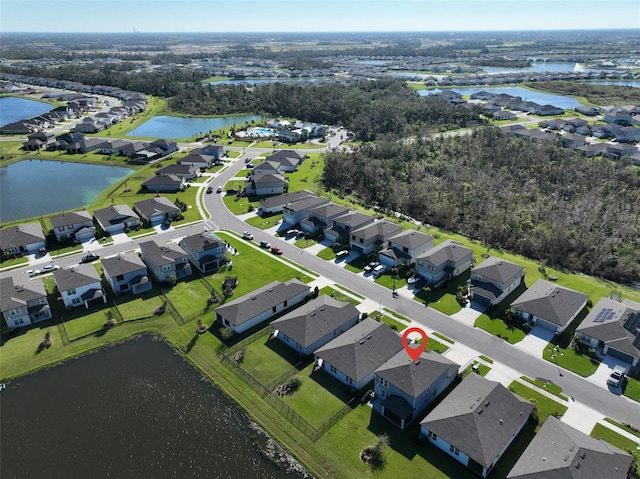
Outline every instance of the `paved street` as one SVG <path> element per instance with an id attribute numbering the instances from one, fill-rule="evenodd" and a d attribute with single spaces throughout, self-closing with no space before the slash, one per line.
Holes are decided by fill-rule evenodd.
<path id="1" fill-rule="evenodd" d="M 166 241 L 176 239 L 208 229 L 218 228 L 239 232 L 246 230 L 253 232 L 256 244 L 263 239 L 282 248 L 284 256 L 318 273 L 319 277 L 314 284 L 341 284 L 367 298 L 366 304 L 370 312 L 382 306 L 393 310 L 425 328 L 427 332 L 436 331 L 456 341 L 455 346 L 446 354 L 458 362 L 467 362 L 482 354 L 494 359 L 488 378 L 498 380 L 506 384 L 522 375 L 532 378 L 543 377 L 563 387 L 563 392 L 574 399 L 567 404 L 569 412 L 564 420 L 584 430 L 588 429 L 605 415 L 622 422 L 640 425 L 640 406 L 635 402 L 623 396 L 615 394 L 607 389 L 600 372 L 597 381 L 592 382 L 542 359 L 539 355 L 546 339 L 532 337 L 515 346 L 472 326 L 474 312 L 468 311 L 457 314 L 457 320 L 414 301 L 405 291 L 394 299 L 390 290 L 360 275 L 356 275 L 331 261 L 325 261 L 316 256 L 316 251 L 299 249 L 290 242 L 274 236 L 270 230 L 260 230 L 251 226 L 229 212 L 224 205 L 221 194 L 203 194 L 197 206 L 211 213 L 211 219 L 184 227 L 162 231 L 153 236 L 136 240 L 126 239 L 113 245 L 100 247 L 99 252 L 102 257 L 110 256 L 137 248 L 139 242 L 151 239 Z M 207 186 L 220 187 L 244 169 L 244 154 L 254 157 L 262 153 L 271 153 L 271 149 L 236 148 L 243 153 L 219 173 L 212 176 Z M 56 258 L 54 263 L 64 268 L 78 263 L 82 253 Z M 27 266 L 0 273 L 0 278 L 10 275 L 24 278 Z M 333 139 L 332 147 L 337 147 L 340 136 L 340 132 Z M 320 150 L 299 150 L 307 153 Z"/>

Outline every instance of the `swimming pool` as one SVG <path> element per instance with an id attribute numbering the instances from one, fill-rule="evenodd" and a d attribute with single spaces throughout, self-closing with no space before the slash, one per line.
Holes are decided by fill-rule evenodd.
<path id="1" fill-rule="evenodd" d="M 276 131 L 272 129 L 260 127 L 251 127 L 244 131 L 238 133 L 238 136 L 249 137 L 270 137 L 276 135 Z"/>

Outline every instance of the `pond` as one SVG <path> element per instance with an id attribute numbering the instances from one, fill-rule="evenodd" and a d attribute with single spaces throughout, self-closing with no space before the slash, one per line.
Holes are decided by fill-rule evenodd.
<path id="1" fill-rule="evenodd" d="M 90 203 L 106 188 L 134 171 L 130 168 L 48 160 L 31 159 L 22 161 L 0 168 L 0 221 L 6 222 L 50 214 L 56 212 L 82 208 Z"/>
<path id="2" fill-rule="evenodd" d="M 484 71 L 491 74 L 504 73 L 531 72 L 569 72 L 580 71 L 582 72 L 593 71 L 590 69 L 583 66 L 585 65 L 574 63 L 539 62 L 541 63 L 534 63 L 531 67 L 521 68 L 495 67 L 481 67 Z"/>
<path id="3" fill-rule="evenodd" d="M 32 477 L 49 478 L 216 478 L 243 479 L 247 478 L 292 479 L 296 477 L 263 457 L 256 449 L 253 441 L 266 442 L 266 437 L 255 431 L 246 415 L 227 397 L 165 343 L 150 336 L 143 336 L 66 363 L 13 381 L 2 394 L 0 405 L 0 457 L 0 475 L 3 479 Z"/>
<path id="4" fill-rule="evenodd" d="M 262 120 L 259 115 L 237 115 L 231 116 L 204 118 L 189 117 L 157 116 L 152 118 L 138 127 L 127 133 L 127 136 L 135 136 L 159 138 L 187 138 L 202 134 L 222 128 L 235 125 L 238 127 L 245 127 L 245 122 L 258 121 Z"/>
<path id="5" fill-rule="evenodd" d="M 548 104 L 565 109 L 573 109 L 581 104 L 573 97 L 546 93 L 535 91 L 520 87 L 487 87 L 483 88 L 473 87 L 456 87 L 451 89 L 463 95 L 470 95 L 482 91 L 498 94 L 506 94 L 514 96 L 519 96 L 526 101 L 531 101 L 543 105 Z M 418 93 L 421 97 L 435 94 L 443 89 L 431 89 L 429 90 L 419 90 Z"/>
<path id="6" fill-rule="evenodd" d="M 8 96 L 0 98 L 0 127 L 20 120 L 31 118 L 52 110 L 53 108 L 50 104 L 43 102 Z"/>

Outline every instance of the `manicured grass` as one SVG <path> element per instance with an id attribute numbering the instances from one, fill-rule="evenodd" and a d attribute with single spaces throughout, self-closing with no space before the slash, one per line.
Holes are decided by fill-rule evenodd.
<path id="1" fill-rule="evenodd" d="M 148 228 L 141 227 L 141 228 L 137 230 L 133 229 L 129 231 L 126 235 L 131 238 L 135 237 L 144 236 L 149 236 L 153 235 L 157 233 L 153 227 L 146 227 Z"/>
<path id="2" fill-rule="evenodd" d="M 306 248 L 310 247 L 316 244 L 317 244 L 316 240 L 312 239 L 301 238 L 301 239 L 295 241 L 294 244 L 296 246 L 303 249 Z"/>
<path id="3" fill-rule="evenodd" d="M 603 425 L 598 423 L 594 427 L 589 435 L 597 439 L 601 439 L 610 444 L 632 455 L 636 461 L 640 461 L 640 450 L 637 448 L 639 441 L 634 441 L 618 433 Z"/>
<path id="4" fill-rule="evenodd" d="M 461 374 L 463 379 L 470 374 L 474 373 L 473 368 L 475 366 L 477 366 L 477 374 L 478 374 L 484 377 L 491 371 L 491 367 L 477 361 L 473 361 L 473 363 L 468 366 Z"/>
<path id="5" fill-rule="evenodd" d="M 406 286 L 407 282 L 406 278 L 398 277 L 394 281 L 393 275 L 389 272 L 381 275 L 375 279 L 375 282 L 392 290 L 395 289 L 400 289 Z"/>
<path id="6" fill-rule="evenodd" d="M 562 393 L 562 388 L 559 386 L 548 380 L 541 378 L 532 379 L 525 376 L 521 376 L 521 379 L 531 384 L 533 384 L 539 388 L 545 390 L 550 393 L 556 396 L 565 401 L 568 401 L 568 397 Z"/>
<path id="7" fill-rule="evenodd" d="M 297 172 L 287 173 L 286 176 L 289 182 L 289 191 L 309 190 L 315 193 L 320 193 L 324 191 L 321 183 L 321 179 L 324 165 L 324 161 L 321 153 L 309 153 L 308 156 L 298 168 Z"/>
<path id="8" fill-rule="evenodd" d="M 414 299 L 445 314 L 450 315 L 459 311 L 463 308 L 457 301 L 455 295 L 459 286 L 466 285 L 471 273 L 467 271 L 455 279 L 438 288 L 430 290 L 426 288 L 419 291 L 414 297 Z"/>
<path id="9" fill-rule="evenodd" d="M 434 332 L 431 334 L 451 344 L 455 344 L 455 341 L 439 333 L 435 332 Z"/>
<path id="10" fill-rule="evenodd" d="M 28 258 L 26 257 L 19 257 L 15 258 L 4 260 L 0 262 L 0 267 L 4 268 L 15 267 L 28 263 Z"/>
<path id="11" fill-rule="evenodd" d="M 604 421 L 608 422 L 640 438 L 640 431 L 632 429 L 627 425 L 621 423 L 610 418 L 606 417 L 605 416 Z"/>
<path id="12" fill-rule="evenodd" d="M 112 309 L 106 306 L 106 308 L 72 319 L 64 321 L 64 327 L 70 341 L 72 341 L 79 338 L 96 332 L 102 330 L 107 319 L 106 313 Z"/>
<path id="13" fill-rule="evenodd" d="M 508 324 L 500 319 L 490 319 L 487 315 L 483 314 L 475 320 L 474 326 L 482 329 L 493 335 L 503 338 L 511 344 L 514 344 L 522 340 L 526 335 L 525 331 L 517 328 L 512 324 Z"/>
<path id="14" fill-rule="evenodd" d="M 394 311 L 389 308 L 383 307 L 383 310 L 393 315 L 394 316 L 407 322 L 411 322 L 411 320 L 405 316 L 398 313 Z"/>
<path id="15" fill-rule="evenodd" d="M 494 360 L 484 355 L 481 355 L 478 357 L 488 363 L 493 364 Z"/>
<path id="16" fill-rule="evenodd" d="M 546 360 L 558 365 L 560 367 L 571 371 L 584 377 L 592 375 L 599 366 L 599 362 L 593 360 L 586 355 L 577 353 L 570 347 L 563 348 L 549 343 L 543 351 L 543 358 Z"/>
<path id="17" fill-rule="evenodd" d="M 623 389 L 623 393 L 625 396 L 638 402 L 640 402 L 640 381 L 631 377 L 627 377 L 627 381 Z M 637 425 L 640 427 L 640 424 Z"/>
<path id="18" fill-rule="evenodd" d="M 361 300 L 365 300 L 366 298 L 358 293 L 355 292 L 344 287 L 344 286 L 338 284 L 334 285 L 340 290 L 341 290 L 350 294 L 350 295 L 360 299 Z"/>
<path id="19" fill-rule="evenodd" d="M 356 306 L 362 302 L 358 300 L 344 294 L 333 288 L 329 286 L 325 286 L 319 290 L 319 294 L 324 294 L 332 297 L 338 301 L 349 302 Z"/>
<path id="20" fill-rule="evenodd" d="M 330 260 L 335 260 L 336 256 L 336 254 L 331 247 L 326 247 L 317 253 L 317 256 L 321 258 L 322 259 L 329 261 Z"/>
<path id="21" fill-rule="evenodd" d="M 241 363 L 241 367 L 251 374 L 263 384 L 267 385 L 291 369 L 303 359 L 293 350 L 277 339 L 270 339 L 270 334 L 268 333 L 246 346 L 243 359 Z"/>
<path id="22" fill-rule="evenodd" d="M 380 315 L 378 311 L 374 311 L 369 313 L 369 317 L 378 321 L 382 321 L 396 331 L 400 332 L 407 328 L 407 325 L 399 322 L 386 315 Z"/>
<path id="23" fill-rule="evenodd" d="M 198 315 L 204 320 L 204 316 L 210 316 L 213 320 L 213 311 L 207 300 L 210 295 L 210 290 L 198 279 L 193 275 L 185 281 L 180 281 L 171 287 L 165 288 L 164 292 L 166 296 L 179 313 L 185 318 L 193 318 Z"/>
<path id="24" fill-rule="evenodd" d="M 296 375 L 302 380 L 300 386 L 294 394 L 283 397 L 284 401 L 311 423 L 316 426 L 320 425 L 343 407 L 352 397 L 349 388 L 320 368 L 316 370 L 313 362 Z"/>
<path id="25" fill-rule="evenodd" d="M 563 405 L 556 401 L 545 396 L 530 388 L 514 380 L 509 386 L 508 389 L 523 398 L 531 402 L 535 403 L 538 413 L 538 423 L 536 430 L 541 426 L 549 415 L 552 415 L 559 418 L 568 410 L 567 406 Z"/>
<path id="26" fill-rule="evenodd" d="M 424 348 L 428 351 L 434 351 L 441 354 L 450 349 L 450 345 L 448 343 L 444 343 L 436 340 L 432 337 L 429 337 L 426 348 Z"/>
<path id="27" fill-rule="evenodd" d="M 119 310 L 122 315 L 124 321 L 130 321 L 139 319 L 152 317 L 156 308 L 163 305 L 163 299 L 160 295 L 160 291 L 157 286 L 152 289 L 137 295 L 130 293 L 123 295 L 116 300 Z"/>
<path id="28" fill-rule="evenodd" d="M 278 225 L 284 214 L 280 213 L 270 216 L 257 216 L 249 218 L 245 221 L 249 224 L 253 226 L 262 230 L 268 229 Z"/>

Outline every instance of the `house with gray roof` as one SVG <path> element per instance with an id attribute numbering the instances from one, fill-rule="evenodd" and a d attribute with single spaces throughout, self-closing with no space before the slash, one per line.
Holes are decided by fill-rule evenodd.
<path id="1" fill-rule="evenodd" d="M 280 150 L 266 158 L 265 161 L 278 163 L 279 167 L 279 171 L 286 172 L 292 172 L 297 170 L 300 164 L 302 164 L 307 155 L 301 154 L 295 151 L 291 150 Z"/>
<path id="2" fill-rule="evenodd" d="M 577 328 L 575 332 L 582 342 L 596 349 L 603 355 L 612 357 L 629 364 L 633 375 L 640 367 L 640 304 L 636 302 L 626 299 L 620 302 L 607 298 L 601 298 Z"/>
<path id="3" fill-rule="evenodd" d="M 329 202 L 328 198 L 316 197 L 309 197 L 290 204 L 283 207 L 283 223 L 294 225 L 309 217 L 309 212 L 314 209 L 322 205 L 328 204 Z"/>
<path id="4" fill-rule="evenodd" d="M 478 266 L 473 269 L 471 275 L 470 299 L 478 303 L 486 305 L 497 305 L 519 286 L 523 282 L 525 274 L 523 267 L 502 259 L 490 256 Z"/>
<path id="5" fill-rule="evenodd" d="M 164 175 L 155 175 L 145 180 L 141 185 L 142 190 L 148 192 L 153 192 L 157 193 L 164 192 L 177 192 L 182 190 L 185 185 L 185 179 L 186 178 L 171 174 Z"/>
<path id="6" fill-rule="evenodd" d="M 270 328 L 275 337 L 302 355 L 307 356 L 336 337 L 357 324 L 361 315 L 352 303 L 346 302 L 340 302 L 326 295 L 322 295 L 317 298 L 276 320 L 270 324 Z"/>
<path id="7" fill-rule="evenodd" d="M 373 410 L 386 418 L 401 429 L 405 429 L 412 421 L 421 416 L 428 406 L 450 385 L 457 379 L 460 365 L 433 351 L 424 351 L 415 362 L 409 356 L 403 349 L 378 368 L 375 373 L 374 399 L 372 403 Z"/>
<path id="8" fill-rule="evenodd" d="M 303 302 L 310 295 L 310 287 L 295 278 L 285 283 L 275 281 L 235 300 L 226 303 L 215 310 L 216 318 L 222 325 L 227 327 L 235 333 L 241 333 L 259 324 L 272 318 L 276 315 Z"/>
<path id="9" fill-rule="evenodd" d="M 415 263 L 416 258 L 433 248 L 433 244 L 434 240 L 433 236 L 414 230 L 407 230 L 390 238 L 388 242 L 388 247 L 381 250 L 378 254 L 378 259 L 380 263 L 390 268 L 403 264 L 410 265 Z"/>
<path id="10" fill-rule="evenodd" d="M 631 455 L 600 439 L 593 438 L 550 415 L 545 421 L 513 467 L 507 475 L 507 479 L 555 479 L 560 478 L 583 479 L 626 479 L 633 460 Z"/>
<path id="11" fill-rule="evenodd" d="M 3 256 L 20 256 L 24 254 L 33 254 L 38 252 L 39 248 L 46 247 L 46 237 L 39 222 L 32 222 L 13 226 L 7 227 L 0 230 L 0 247 Z"/>
<path id="12" fill-rule="evenodd" d="M 315 194 L 306 190 L 287 193 L 263 199 L 260 204 L 259 208 L 259 212 L 265 214 L 273 214 L 282 212 L 284 207 L 301 200 L 312 197 L 317 198 Z"/>
<path id="13" fill-rule="evenodd" d="M 199 167 L 189 164 L 179 164 L 171 164 L 157 170 L 155 174 L 158 175 L 174 175 L 188 180 L 196 177 L 200 171 Z"/>
<path id="14" fill-rule="evenodd" d="M 68 240 L 75 240 L 79 242 L 88 241 L 95 236 L 96 229 L 94 225 L 92 216 L 86 211 L 82 210 L 77 212 L 64 213 L 52 216 L 50 219 L 55 237 L 60 242 Z"/>
<path id="15" fill-rule="evenodd" d="M 185 164 L 195 166 L 202 170 L 203 170 L 213 165 L 216 159 L 213 155 L 204 154 L 199 152 L 199 150 L 194 150 L 189 154 L 176 162 L 179 164 Z"/>
<path id="16" fill-rule="evenodd" d="M 153 277 L 158 281 L 162 283 L 166 283 L 192 275 L 191 265 L 187 253 L 176 243 L 171 242 L 161 245 L 154 241 L 146 241 L 140 243 L 141 257 Z"/>
<path id="17" fill-rule="evenodd" d="M 374 222 L 375 218 L 369 215 L 355 211 L 349 211 L 349 212 L 341 216 L 335 218 L 330 228 L 324 230 L 324 238 L 332 242 L 337 242 L 348 241 L 352 232 Z"/>
<path id="18" fill-rule="evenodd" d="M 381 219 L 351 232 L 350 239 L 350 249 L 362 255 L 368 255 L 376 251 L 376 249 L 381 249 L 386 247 L 390 238 L 395 236 L 402 232 L 402 227 L 398 224 L 385 219 Z"/>
<path id="19" fill-rule="evenodd" d="M 144 200 L 134 203 L 134 210 L 140 217 L 142 219 L 151 225 L 155 225 L 170 219 L 177 219 L 181 214 L 181 209 L 167 198 L 162 196 L 157 196 L 152 198 Z"/>
<path id="20" fill-rule="evenodd" d="M 227 243 L 210 230 L 205 232 L 188 236 L 179 241 L 179 245 L 187 254 L 191 263 L 203 273 L 208 273 L 216 271 L 226 262 Z"/>
<path id="21" fill-rule="evenodd" d="M 139 294 L 152 289 L 152 284 L 149 279 L 146 266 L 136 252 L 127 252 L 113 257 L 102 259 L 102 268 L 105 278 L 116 295 L 128 292 L 135 294 Z"/>
<path id="22" fill-rule="evenodd" d="M 462 244 L 452 240 L 446 240 L 428 251 L 416 259 L 416 275 L 420 276 L 425 279 L 428 283 L 438 286 L 444 282 L 454 278 L 471 268 L 473 257 L 473 250 L 462 246 Z"/>
<path id="23" fill-rule="evenodd" d="M 374 379 L 375 370 L 389 360 L 397 353 L 404 349 L 399 335 L 383 322 L 378 322 L 370 318 L 366 318 L 355 326 L 320 348 L 314 352 L 316 365 L 352 389 L 358 390 L 363 388 Z"/>
<path id="24" fill-rule="evenodd" d="M 535 405 L 512 393 L 498 382 L 490 381 L 477 374 L 470 374 L 431 411 L 421 423 L 421 436 L 426 437 L 430 444 L 434 445 L 481 477 L 487 477 L 502 456 L 528 421 Z"/>
<path id="25" fill-rule="evenodd" d="M 510 307 L 514 314 L 533 324 L 550 330 L 558 334 L 562 333 L 566 328 L 580 313 L 586 306 L 589 299 L 587 295 L 564 287 L 559 286 L 545 280 L 539 280 L 511 303 Z"/>
<path id="26" fill-rule="evenodd" d="M 81 264 L 74 267 L 55 270 L 53 274 L 57 288 L 61 295 L 64 304 L 67 309 L 84 305 L 86 309 L 92 306 L 106 303 L 106 295 L 102 287 L 100 277 L 92 264 Z"/>
<path id="27" fill-rule="evenodd" d="M 108 207 L 94 211 L 94 218 L 102 230 L 110 234 L 115 234 L 124 232 L 127 229 L 134 228 L 140 224 L 140 219 L 128 205 L 112 205 Z"/>
<path id="28" fill-rule="evenodd" d="M 0 279 L 0 311 L 9 329 L 14 329 L 52 318 L 51 310 L 48 302 L 47 293 L 42 279 L 36 279 L 25 281 L 21 283 L 17 282 L 12 276 Z"/>
<path id="29" fill-rule="evenodd" d="M 334 219 L 349 212 L 348 208 L 332 203 L 327 203 L 309 211 L 309 215 L 307 219 L 300 221 L 300 228 L 305 232 L 314 234 L 325 229 L 330 225 L 331 225 Z"/>
<path id="30" fill-rule="evenodd" d="M 283 193 L 288 190 L 288 182 L 280 173 L 276 173 L 256 175 L 251 175 L 245 182 L 243 193 L 246 196 L 251 196 L 278 195 Z"/>

